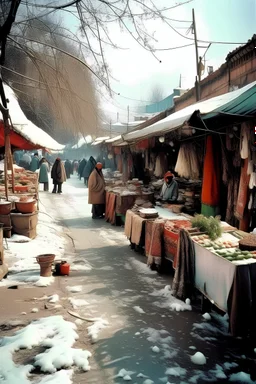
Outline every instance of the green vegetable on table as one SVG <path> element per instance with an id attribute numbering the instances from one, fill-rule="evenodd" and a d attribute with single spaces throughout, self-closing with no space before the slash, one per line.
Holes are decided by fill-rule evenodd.
<path id="1" fill-rule="evenodd" d="M 219 237 L 220 237 L 222 232 L 221 228 L 220 221 L 216 216 L 216 218 L 212 217 L 205 217 L 204 215 L 200 214 L 201 215 L 197 215 L 191 220 L 192 226 L 193 228 L 197 228 L 202 232 L 206 233 L 209 237 L 211 240 L 215 240 Z"/>

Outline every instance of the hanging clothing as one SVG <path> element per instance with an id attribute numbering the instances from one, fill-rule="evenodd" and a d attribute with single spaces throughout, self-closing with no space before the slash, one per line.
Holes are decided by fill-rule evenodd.
<path id="1" fill-rule="evenodd" d="M 186 144 L 182 144 L 179 150 L 178 156 L 175 168 L 175 172 L 177 172 L 179 176 L 183 177 L 187 179 L 198 180 L 199 178 L 199 168 L 200 170 L 198 158 L 194 145 L 190 143 Z"/>
<path id="2" fill-rule="evenodd" d="M 239 186 L 238 197 L 237 202 L 235 216 L 240 220 L 242 220 L 244 216 L 244 212 L 247 204 L 248 203 L 249 187 L 250 176 L 248 174 L 247 176 L 248 163 L 248 159 L 245 159 L 243 165 L 241 169 L 241 173 Z"/>
<path id="3" fill-rule="evenodd" d="M 212 136 L 208 136 L 206 143 L 206 150 L 204 162 L 203 176 L 202 193 L 201 199 L 202 205 L 201 213 L 206 216 L 215 216 L 219 213 L 220 193 L 220 165 L 219 163 L 217 145 L 214 146 Z"/>
<path id="4" fill-rule="evenodd" d="M 156 163 L 155 168 L 154 175 L 159 178 L 162 178 L 167 171 L 168 169 L 168 163 L 166 155 L 164 153 L 160 153 L 157 157 L 156 159 Z"/>
<path id="5" fill-rule="evenodd" d="M 241 159 L 247 159 L 249 156 L 249 126 L 247 123 L 243 123 L 241 127 L 240 142 L 240 151 Z"/>

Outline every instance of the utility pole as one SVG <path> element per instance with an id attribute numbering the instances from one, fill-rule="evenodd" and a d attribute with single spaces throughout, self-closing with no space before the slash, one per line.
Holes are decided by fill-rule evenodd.
<path id="1" fill-rule="evenodd" d="M 117 122 L 119 122 L 119 112 L 117 112 Z"/>
<path id="2" fill-rule="evenodd" d="M 179 87 L 180 88 L 181 88 L 182 76 L 182 74 L 180 74 Z"/>
<path id="3" fill-rule="evenodd" d="M 196 80 L 195 84 L 196 90 L 196 98 L 198 102 L 200 99 L 200 82 L 201 78 L 199 64 L 198 47 L 197 34 L 196 29 L 196 25 L 194 9 L 192 9 L 193 30 L 194 36 L 195 47 L 196 55 Z"/>
<path id="4" fill-rule="evenodd" d="M 130 112 L 129 109 L 129 104 L 127 107 L 127 133 L 129 130 L 129 116 Z"/>

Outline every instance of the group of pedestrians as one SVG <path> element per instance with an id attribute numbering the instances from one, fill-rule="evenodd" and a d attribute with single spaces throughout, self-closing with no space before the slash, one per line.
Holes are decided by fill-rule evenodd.
<path id="1" fill-rule="evenodd" d="M 19 159 L 16 153 L 15 159 L 16 163 L 24 168 L 33 172 L 39 171 L 39 184 L 43 184 L 44 191 L 49 191 L 49 173 L 51 169 L 51 177 L 53 181 L 53 188 L 52 193 L 57 194 L 55 193 L 62 194 L 62 184 L 76 171 L 80 180 L 84 177 L 84 183 L 88 188 L 89 193 L 88 196 L 88 203 L 92 205 L 92 218 L 95 219 L 103 218 L 105 213 L 105 183 L 103 173 L 102 171 L 103 167 L 102 163 L 97 162 L 92 156 L 87 160 L 83 158 L 79 163 L 76 159 L 72 162 L 67 159 L 64 163 L 58 156 L 53 165 L 43 156 L 40 161 L 37 151 L 32 157 L 26 151 Z"/>

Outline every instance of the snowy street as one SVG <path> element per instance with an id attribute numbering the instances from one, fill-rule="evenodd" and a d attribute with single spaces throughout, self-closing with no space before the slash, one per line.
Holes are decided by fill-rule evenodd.
<path id="1" fill-rule="evenodd" d="M 184 303 L 173 298 L 170 293 L 171 275 L 161 276 L 146 267 L 146 258 L 133 252 L 123 234 L 123 228 L 113 227 L 101 220 L 92 220 L 90 212 L 91 208 L 87 203 L 87 191 L 82 182 L 73 176 L 63 186 L 63 195 L 56 195 L 40 192 L 40 209 L 48 214 L 49 251 L 52 246 L 55 252 L 59 249 L 58 257 L 66 258 L 71 263 L 71 273 L 69 277 L 57 277 L 46 286 L 40 287 L 39 279 L 33 278 L 34 269 L 39 267 L 28 261 L 27 271 L 22 270 L 22 279 L 18 272 L 18 264 L 7 251 L 6 256 L 9 266 L 16 265 L 8 279 L 0 284 L 1 310 L 1 323 L 6 322 L 6 327 L 1 326 L 1 337 L 13 335 L 19 328 L 18 320 L 24 320 L 23 327 L 34 319 L 48 318 L 49 324 L 41 321 L 36 325 L 44 337 L 52 337 L 53 330 L 59 326 L 61 330 L 56 340 L 53 338 L 51 351 L 59 346 L 58 354 L 61 349 L 61 340 L 69 334 L 71 347 L 75 342 L 72 352 L 74 372 L 62 370 L 56 373 L 54 379 L 47 381 L 47 374 L 43 379 L 39 371 L 33 372 L 28 381 L 4 381 L 0 374 L 0 382 L 11 384 L 22 383 L 88 383 L 109 384 L 126 382 L 147 384 L 168 383 L 204 383 L 209 382 L 228 383 L 252 383 L 249 373 L 255 372 L 254 346 L 241 340 L 229 336 L 226 318 L 215 313 L 202 315 L 199 302 L 190 306 L 189 302 Z M 38 347 L 29 352 L 24 350 L 18 352 L 18 357 L 13 359 L 15 363 L 24 365 L 30 364 L 36 354 L 39 367 L 50 374 L 44 354 L 42 346 L 49 348 L 49 339 L 44 345 L 39 336 Z M 78 341 L 70 322 L 56 325 L 59 320 L 49 318 L 60 314 L 64 319 L 77 325 Z M 7 289 L 9 282 L 17 284 L 23 281 L 21 286 L 16 290 Z M 22 255 L 24 247 L 29 244 L 17 244 Z M 53 235 L 57 228 L 64 237 Z M 59 363 L 53 363 L 53 367 L 66 366 Z M 9 303 L 5 302 L 4 297 L 9 293 Z M 45 249 L 37 249 L 38 253 L 45 253 Z M 57 225 L 51 221 L 50 216 L 57 221 Z M 87 357 L 91 368 L 87 373 L 88 366 Z M 21 311 L 27 311 L 22 318 Z M 31 277 L 24 280 L 24 275 Z M 8 328 L 8 323 L 14 325 Z"/>

